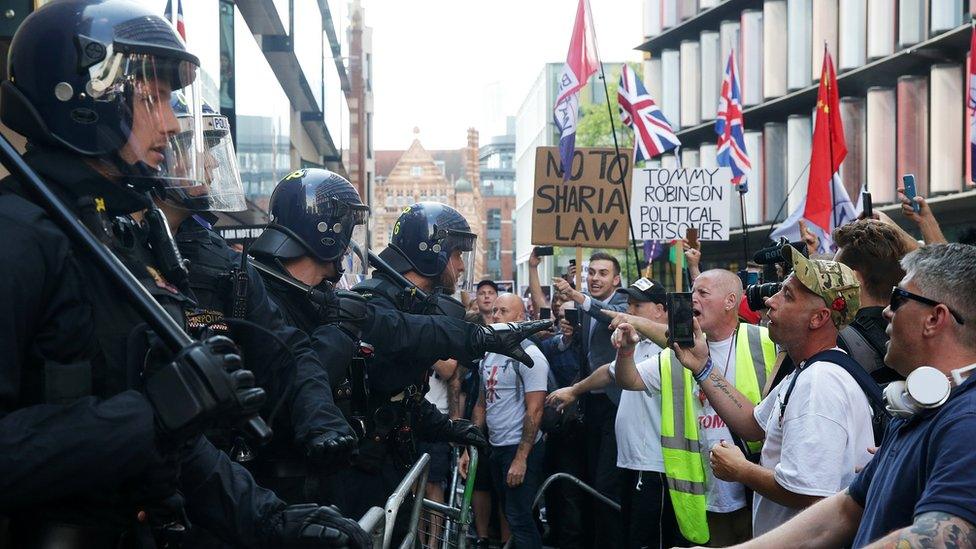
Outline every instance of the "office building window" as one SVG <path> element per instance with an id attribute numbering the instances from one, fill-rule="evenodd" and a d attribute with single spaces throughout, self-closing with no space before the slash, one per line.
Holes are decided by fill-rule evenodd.
<path id="1" fill-rule="evenodd" d="M 490 230 L 495 229 L 501 229 L 501 210 L 497 208 L 493 208 L 488 210 L 487 222 L 487 226 L 486 228 Z"/>

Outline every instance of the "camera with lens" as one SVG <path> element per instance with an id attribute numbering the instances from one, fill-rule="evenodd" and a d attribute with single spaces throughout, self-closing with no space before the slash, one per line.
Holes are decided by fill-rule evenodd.
<path id="1" fill-rule="evenodd" d="M 752 259 L 755 263 L 769 267 L 786 263 L 786 258 L 783 254 L 783 247 L 787 245 L 792 246 L 806 256 L 807 252 L 805 244 L 801 242 L 791 242 L 785 238 L 781 238 L 776 244 L 758 250 Z M 747 304 L 752 311 L 759 311 L 766 308 L 764 300 L 776 294 L 782 287 L 782 283 L 778 281 L 774 282 L 759 281 L 759 283 L 747 285 L 745 289 Z"/>
<path id="2" fill-rule="evenodd" d="M 766 283 L 753 284 L 746 287 L 745 291 L 747 304 L 752 311 L 759 311 L 766 308 L 764 301 L 765 299 L 774 295 L 779 292 L 782 287 L 782 282 L 770 282 Z"/>

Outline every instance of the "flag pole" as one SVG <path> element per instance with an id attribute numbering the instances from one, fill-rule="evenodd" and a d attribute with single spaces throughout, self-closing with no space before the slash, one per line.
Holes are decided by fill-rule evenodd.
<path id="1" fill-rule="evenodd" d="M 592 11 L 588 0 L 586 0 L 587 14 L 589 21 L 589 25 L 593 32 L 594 48 L 600 69 L 600 77 L 603 82 L 615 153 L 615 157 L 614 162 L 619 164 L 620 160 L 620 152 L 615 128 L 613 112 L 611 106 L 609 93 L 602 60 L 600 59 L 599 48 L 597 48 L 595 26 L 592 20 Z M 631 215 L 630 203 L 626 180 L 622 178 L 621 185 L 623 189 L 624 201 L 627 212 L 627 218 L 631 241 L 631 245 L 635 260 L 635 265 L 639 274 L 640 272 L 640 260 L 636 244 L 636 240 Z M 632 173 L 636 166 L 632 166 Z M 623 170 L 621 170 L 621 175 L 624 175 Z M 612 170 L 613 161 L 610 166 Z"/>
<path id="2" fill-rule="evenodd" d="M 834 178 L 836 174 L 837 168 L 834 163 L 835 158 L 833 151 L 833 135 L 831 122 L 832 114 L 828 112 L 826 117 L 828 129 L 827 133 L 828 137 L 830 160 L 831 174 L 829 185 L 830 194 L 831 220 L 833 228 L 837 228 L 836 207 L 834 192 Z M 828 45 L 826 40 L 824 40 L 824 61 L 822 69 L 822 78 L 827 78 L 828 98 L 828 102 L 831 94 L 829 74 L 826 74 L 827 61 L 829 54 Z M 827 233 L 832 232 L 828 229 Z"/>

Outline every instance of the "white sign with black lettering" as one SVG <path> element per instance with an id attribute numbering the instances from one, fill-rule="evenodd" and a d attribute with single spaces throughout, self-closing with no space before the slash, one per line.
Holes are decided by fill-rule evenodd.
<path id="1" fill-rule="evenodd" d="M 670 241 L 684 238 L 688 228 L 697 228 L 699 240 L 714 241 L 728 240 L 731 214 L 731 202 L 735 189 L 731 182 L 732 173 L 730 168 L 645 168 L 633 170 L 633 190 L 631 196 L 631 217 L 636 240 Z"/>

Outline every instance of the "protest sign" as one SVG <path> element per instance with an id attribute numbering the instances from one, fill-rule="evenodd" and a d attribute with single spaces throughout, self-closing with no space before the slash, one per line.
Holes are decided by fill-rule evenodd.
<path id="1" fill-rule="evenodd" d="M 532 245 L 581 246 L 599 248 L 626 248 L 630 239 L 624 190 L 630 188 L 631 174 L 631 162 L 627 153 L 616 156 L 612 148 L 577 148 L 574 153 L 570 178 L 564 182 L 558 147 L 538 147 L 536 151 L 535 185 L 533 198 Z"/>
<path id="2" fill-rule="evenodd" d="M 634 174 L 634 182 L 631 205 L 631 216 L 637 240 L 661 240 L 666 241 L 684 238 L 687 228 L 698 228 L 700 240 L 728 240 L 732 197 L 735 190 L 731 183 L 732 171 L 728 168 L 640 168 Z"/>

